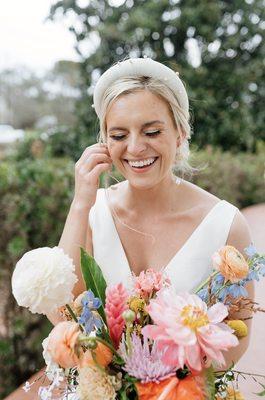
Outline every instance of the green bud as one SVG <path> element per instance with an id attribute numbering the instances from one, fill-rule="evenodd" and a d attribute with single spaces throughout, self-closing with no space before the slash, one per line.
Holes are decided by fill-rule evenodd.
<path id="1" fill-rule="evenodd" d="M 88 341 L 87 339 L 86 344 L 89 349 L 93 349 L 93 350 L 97 348 L 98 344 L 95 338 L 88 338 Z"/>
<path id="2" fill-rule="evenodd" d="M 134 311 L 130 310 L 127 310 L 122 313 L 122 316 L 126 323 L 134 322 L 134 321 L 136 317 L 136 315 Z"/>

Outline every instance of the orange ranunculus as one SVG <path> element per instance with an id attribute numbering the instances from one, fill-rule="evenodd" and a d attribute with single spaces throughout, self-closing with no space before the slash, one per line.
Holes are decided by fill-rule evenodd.
<path id="1" fill-rule="evenodd" d="M 103 367 L 105 367 L 112 361 L 112 357 L 113 355 L 111 351 L 108 347 L 101 343 L 99 343 L 94 351 L 97 363 Z M 95 365 L 95 363 L 92 357 L 91 351 L 87 350 L 86 352 L 81 355 L 79 362 L 79 368 L 80 368 L 91 365 Z"/>
<path id="2" fill-rule="evenodd" d="M 219 270 L 224 277 L 225 281 L 229 281 L 235 283 L 243 279 L 248 275 L 249 271 L 249 267 L 247 262 L 243 255 L 233 246 L 225 245 L 227 246 L 222 247 L 218 252 L 214 253 L 213 258 L 212 256 L 214 267 Z"/>
<path id="3" fill-rule="evenodd" d="M 176 377 L 170 377 L 158 383 L 153 382 L 143 383 L 136 383 L 136 387 L 139 399 L 140 400 L 178 400 L 176 392 L 176 387 L 179 381 Z"/>
<path id="4" fill-rule="evenodd" d="M 206 398 L 205 387 L 205 381 L 203 377 L 198 375 L 199 376 L 189 376 L 184 379 L 180 380 L 178 385 L 176 389 L 176 399 L 179 400 L 205 400 Z"/>
<path id="5" fill-rule="evenodd" d="M 50 334 L 47 348 L 54 362 L 55 362 L 64 368 L 70 368 L 76 366 L 78 362 L 78 358 L 75 352 L 75 348 L 80 331 L 79 330 L 79 325 L 76 323 L 68 321 L 64 321 L 57 324 L 53 329 Z"/>

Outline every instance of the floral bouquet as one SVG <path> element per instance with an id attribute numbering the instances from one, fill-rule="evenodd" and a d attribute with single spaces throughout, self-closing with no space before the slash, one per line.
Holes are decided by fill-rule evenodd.
<path id="1" fill-rule="evenodd" d="M 51 384 L 39 389 L 39 399 L 100 400 L 125 399 L 154 400 L 167 400 L 244 399 L 235 384 L 238 371 L 233 371 L 233 366 L 221 372 L 219 368 L 225 365 L 224 353 L 239 344 L 240 338 L 247 335 L 247 326 L 244 321 L 231 319 L 234 313 L 241 310 L 262 311 L 249 297 L 245 287 L 246 283 L 265 275 L 265 257 L 258 254 L 251 244 L 246 250 L 247 260 L 233 246 L 225 246 L 213 255 L 213 273 L 192 293 L 176 293 L 168 278 L 160 272 L 149 269 L 132 278 L 130 290 L 121 283 L 108 288 L 100 269 L 94 260 L 81 248 L 81 266 L 87 290 L 74 299 L 72 291 L 77 279 L 72 261 L 60 248 L 41 248 L 27 252 L 17 264 L 12 279 L 13 293 L 19 305 L 29 308 L 32 313 L 50 314 L 59 310 L 62 319 L 43 342 L 43 354 L 47 367 L 45 372 Z M 29 391 L 31 385 L 27 382 L 24 388 Z"/>

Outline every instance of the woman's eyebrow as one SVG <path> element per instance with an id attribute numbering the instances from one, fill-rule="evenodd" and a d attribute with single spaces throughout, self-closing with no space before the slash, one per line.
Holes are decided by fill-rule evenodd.
<path id="1" fill-rule="evenodd" d="M 155 124 L 161 124 L 163 125 L 166 124 L 162 121 L 158 120 L 154 120 L 149 122 L 144 123 L 141 127 L 141 129 L 149 126 Z M 110 132 L 117 130 L 127 131 L 127 129 L 122 127 L 112 127 L 107 131 Z"/>

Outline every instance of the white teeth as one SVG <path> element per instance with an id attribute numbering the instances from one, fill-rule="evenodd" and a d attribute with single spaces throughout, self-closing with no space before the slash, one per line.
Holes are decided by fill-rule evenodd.
<path id="1" fill-rule="evenodd" d="M 146 159 L 147 160 L 135 161 L 128 161 L 129 165 L 133 167 L 141 167 L 146 166 L 152 164 L 155 160 L 155 156 L 154 158 Z"/>

